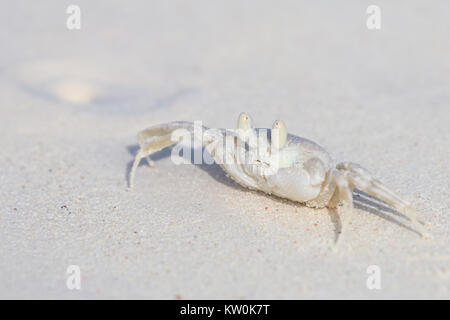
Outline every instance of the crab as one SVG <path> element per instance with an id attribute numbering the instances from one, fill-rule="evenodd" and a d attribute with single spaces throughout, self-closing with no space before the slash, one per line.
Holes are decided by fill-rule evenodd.
<path id="1" fill-rule="evenodd" d="M 341 226 L 340 236 L 336 241 L 341 238 L 345 226 L 350 223 L 354 213 L 353 198 L 353 189 L 356 188 L 387 203 L 408 217 L 423 237 L 430 238 L 424 227 L 428 225 L 418 219 L 417 212 L 408 201 L 403 199 L 377 179 L 367 170 L 356 163 L 348 162 L 335 163 L 327 151 L 313 141 L 288 133 L 285 123 L 277 119 L 271 128 L 252 128 L 252 118 L 244 112 L 238 116 L 237 130 L 213 129 L 201 126 L 205 133 L 200 134 L 193 122 L 177 121 L 153 126 L 139 132 L 138 137 L 140 148 L 136 155 L 129 177 L 129 188 L 133 189 L 135 172 L 141 160 L 145 158 L 150 166 L 155 165 L 149 156 L 154 153 L 179 142 L 180 134 L 176 134 L 180 130 L 194 135 L 194 139 L 200 142 L 213 158 L 234 181 L 244 187 L 301 203 L 309 207 L 337 209 L 340 216 L 344 216 Z"/>

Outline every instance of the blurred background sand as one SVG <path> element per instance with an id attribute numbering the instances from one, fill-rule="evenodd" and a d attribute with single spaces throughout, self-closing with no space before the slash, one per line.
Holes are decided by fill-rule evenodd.
<path id="1" fill-rule="evenodd" d="M 333 1 L 75 1 L 19 1 L 1 1 L 0 22 L 0 298 L 117 298 L 210 299 L 389 298 L 450 298 L 449 202 L 450 116 L 450 3 L 446 1 L 348 1 L 338 4 Z M 338 254 L 330 252 L 340 220 L 326 209 L 315 210 L 243 189 L 229 180 L 217 165 L 173 165 L 168 149 L 153 156 L 157 166 L 151 170 L 143 161 L 137 172 L 135 193 L 127 192 L 126 176 L 137 148 L 136 133 L 147 126 L 174 120 L 201 120 L 210 127 L 233 127 L 240 111 L 251 113 L 257 126 L 269 127 L 275 119 L 285 119 L 290 132 L 316 141 L 330 151 L 337 161 L 350 160 L 361 164 L 417 207 L 423 219 L 431 223 L 434 240 L 426 241 L 409 229 L 410 223 L 384 205 L 355 193 L 357 212 Z M 66 7 L 72 3 L 81 7 L 81 30 L 66 29 Z M 381 7 L 381 30 L 366 29 L 366 7 L 372 3 Z M 66 289 L 67 266 L 78 265 L 81 269 L 81 291 Z M 377 264 L 381 271 L 381 290 L 367 290 L 367 266 Z"/>

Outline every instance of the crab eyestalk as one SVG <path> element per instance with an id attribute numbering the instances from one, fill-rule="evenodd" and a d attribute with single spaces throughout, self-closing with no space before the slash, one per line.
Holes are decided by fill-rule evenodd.
<path id="1" fill-rule="evenodd" d="M 287 139 L 287 129 L 285 123 L 281 120 L 276 120 L 272 126 L 271 137 L 271 142 L 272 146 L 276 149 L 280 149 L 283 148 L 286 143 Z"/>
<path id="2" fill-rule="evenodd" d="M 238 119 L 237 124 L 238 133 L 240 138 L 245 141 L 248 136 L 250 128 L 251 130 L 252 128 L 252 120 L 250 116 L 244 112 L 243 112 L 239 115 Z"/>

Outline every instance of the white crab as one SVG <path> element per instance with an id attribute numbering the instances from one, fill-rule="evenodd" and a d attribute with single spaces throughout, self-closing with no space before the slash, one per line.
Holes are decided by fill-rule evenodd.
<path id="1" fill-rule="evenodd" d="M 423 229 L 424 223 L 417 220 L 417 214 L 409 202 L 405 201 L 371 175 L 368 171 L 357 164 L 349 162 L 345 162 L 335 165 L 332 159 L 326 150 L 312 141 L 288 133 L 284 122 L 280 120 L 275 121 L 271 129 L 263 129 L 253 128 L 250 116 L 245 113 L 240 113 L 238 120 L 238 129 L 234 130 L 202 128 L 206 131 L 200 137 L 194 128 L 194 122 L 172 122 L 154 126 L 139 132 L 138 137 L 140 148 L 135 158 L 130 174 L 130 188 L 133 188 L 133 182 L 136 169 L 141 159 L 146 158 L 150 166 L 154 165 L 148 156 L 179 141 L 172 134 L 180 129 L 186 130 L 194 135 L 229 176 L 242 186 L 302 203 L 309 207 L 320 208 L 326 207 L 333 208 L 341 208 L 346 211 L 345 219 L 341 226 L 341 232 L 352 217 L 353 211 L 353 199 L 352 194 L 354 187 L 388 203 L 408 217 L 420 231 L 423 236 L 430 237 Z M 259 140 L 260 132 L 267 133 L 267 146 L 261 147 Z M 231 143 L 223 143 L 225 137 L 231 137 Z"/>

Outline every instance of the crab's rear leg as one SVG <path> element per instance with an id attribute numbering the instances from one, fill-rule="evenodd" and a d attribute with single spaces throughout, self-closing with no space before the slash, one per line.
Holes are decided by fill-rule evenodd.
<path id="1" fill-rule="evenodd" d="M 419 230 L 423 237 L 429 238 L 432 236 L 423 229 L 425 224 L 417 219 L 417 213 L 409 202 L 401 198 L 379 181 L 373 178 L 371 174 L 368 171 L 357 164 L 349 162 L 345 162 L 337 165 L 336 168 L 345 175 L 349 182 L 359 189 L 371 195 L 384 201 L 398 210 L 408 217 Z"/>
<path id="2" fill-rule="evenodd" d="M 144 145 L 141 145 L 141 147 L 137 153 L 130 172 L 129 181 L 129 188 L 133 190 L 134 184 L 134 178 L 136 170 L 142 158 L 146 158 L 150 166 L 153 166 L 153 161 L 148 157 L 152 154 L 176 143 L 171 139 L 171 135 L 166 135 L 164 136 L 160 136 L 154 137 L 154 139 Z"/>
<path id="3" fill-rule="evenodd" d="M 142 158 L 145 158 L 150 166 L 154 165 L 153 161 L 151 160 L 149 156 L 154 153 L 172 145 L 179 141 L 172 141 L 172 134 L 179 129 L 184 129 L 190 132 L 194 132 L 194 123 L 183 121 L 176 121 L 157 125 L 138 132 L 138 140 L 140 148 L 135 157 L 135 159 L 129 175 L 129 188 L 133 190 L 135 172 Z"/>

